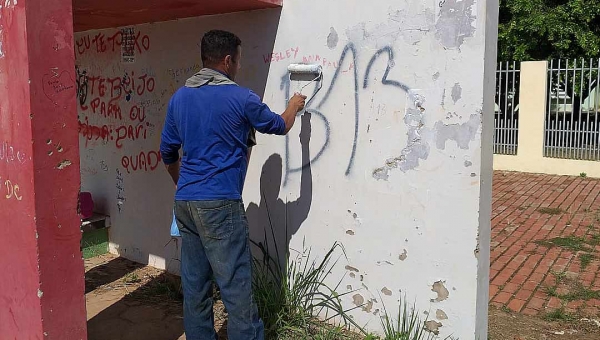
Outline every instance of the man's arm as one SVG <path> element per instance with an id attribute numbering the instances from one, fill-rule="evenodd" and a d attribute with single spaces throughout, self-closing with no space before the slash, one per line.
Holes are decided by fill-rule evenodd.
<path id="1" fill-rule="evenodd" d="M 167 164 L 166 167 L 167 171 L 171 177 L 175 185 L 179 184 L 178 183 L 180 170 L 180 162 L 179 160 L 174 163 L 170 164 Z"/>
<path id="2" fill-rule="evenodd" d="M 179 156 L 179 150 L 181 147 L 181 139 L 173 117 L 172 101 L 170 102 L 168 108 L 164 126 L 161 136 L 161 143 L 160 148 L 161 156 L 169 174 L 176 186 L 179 178 L 180 163 Z"/>
<path id="3" fill-rule="evenodd" d="M 256 132 L 254 128 L 252 127 L 249 132 L 248 138 L 247 141 L 247 157 L 248 163 L 249 163 L 252 150 L 253 147 L 256 146 Z"/>
<path id="4" fill-rule="evenodd" d="M 258 131 L 265 134 L 273 134 L 284 135 L 288 133 L 294 125 L 296 114 L 304 108 L 306 96 L 296 94 L 289 100 L 287 108 L 281 116 L 271 111 L 267 105 L 261 102 L 260 98 L 255 93 L 250 93 L 249 97 L 246 103 L 245 112 L 249 123 Z"/>

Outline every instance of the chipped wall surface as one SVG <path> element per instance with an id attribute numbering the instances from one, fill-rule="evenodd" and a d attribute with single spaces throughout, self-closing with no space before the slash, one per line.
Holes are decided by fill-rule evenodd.
<path id="1" fill-rule="evenodd" d="M 171 95 L 199 66 L 199 43 L 202 33 L 212 28 L 230 29 L 243 39 L 242 69 L 238 82 L 255 90 L 274 111 L 283 112 L 288 97 L 306 83 L 288 79 L 287 66 L 291 63 L 319 63 L 325 71 L 322 86 L 307 105 L 311 120 L 299 118 L 288 137 L 258 135 L 258 145 L 253 151 L 244 194 L 253 241 L 263 242 L 270 218 L 278 244 L 287 244 L 293 257 L 302 249 L 303 242 L 321 256 L 337 241 L 344 245 L 349 261 L 334 268 L 331 284 L 343 277 L 340 291 L 359 289 L 343 298 L 346 306 L 362 305 L 353 312 L 356 321 L 378 331 L 383 304 L 394 316 L 399 300 L 404 294 L 432 319 L 427 327 L 443 336 L 451 334 L 462 339 L 475 339 L 476 314 L 487 315 L 487 309 L 476 300 L 487 293 L 486 274 L 489 258 L 477 256 L 479 221 L 490 217 L 484 208 L 491 203 L 487 182 L 492 158 L 482 162 L 482 139 L 491 134 L 491 125 L 482 125 L 484 90 L 493 85 L 494 70 L 484 76 L 484 60 L 495 60 L 495 50 L 486 50 L 486 44 L 495 46 L 495 20 L 486 18 L 486 1 L 372 1 L 367 5 L 349 5 L 346 1 L 286 0 L 283 9 L 188 19 L 180 21 L 81 33 L 76 36 L 76 56 L 81 81 L 79 114 L 82 155 L 81 168 L 84 189 L 92 191 L 98 206 L 112 216 L 111 249 L 132 259 L 177 271 L 178 243 L 170 240 L 169 231 L 174 188 L 157 155 L 166 106 Z M 479 236 L 479 247 L 486 247 L 486 232 Z M 303 92 L 311 96 L 316 86 L 307 86 Z"/>

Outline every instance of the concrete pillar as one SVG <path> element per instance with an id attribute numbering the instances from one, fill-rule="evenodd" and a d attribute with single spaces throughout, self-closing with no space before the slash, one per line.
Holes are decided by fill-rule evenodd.
<path id="1" fill-rule="evenodd" d="M 521 62 L 521 71 L 519 113 L 519 127 L 518 154 L 524 154 L 529 156 L 527 157 L 543 158 L 544 124 L 546 108 L 547 74 L 547 61 Z"/>
<path id="2" fill-rule="evenodd" d="M 83 264 L 80 248 L 80 223 L 77 213 L 77 202 L 80 183 L 73 39 L 72 0 L 3 0 L 0 4 L 0 232 L 0 269 L 0 339 L 50 339 L 65 340 L 86 338 L 86 325 Z"/>

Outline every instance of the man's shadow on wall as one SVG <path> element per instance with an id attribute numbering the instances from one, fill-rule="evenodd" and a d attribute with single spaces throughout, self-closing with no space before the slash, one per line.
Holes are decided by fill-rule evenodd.
<path id="1" fill-rule="evenodd" d="M 261 199 L 259 205 L 251 202 L 246 211 L 250 229 L 250 238 L 259 251 L 260 259 L 264 261 L 269 260 L 274 263 L 278 263 L 282 272 L 285 272 L 291 237 L 297 233 L 303 223 L 307 218 L 311 208 L 313 187 L 310 159 L 311 115 L 306 111 L 301 118 L 301 125 L 300 140 L 302 152 L 302 162 L 300 194 L 296 201 L 286 202 L 279 198 L 283 172 L 283 158 L 278 154 L 271 155 L 264 164 L 261 172 L 260 185 Z M 266 254 L 271 259 L 265 259 Z"/>

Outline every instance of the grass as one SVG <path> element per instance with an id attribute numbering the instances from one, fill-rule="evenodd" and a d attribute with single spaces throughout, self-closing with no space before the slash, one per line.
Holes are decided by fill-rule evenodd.
<path id="1" fill-rule="evenodd" d="M 560 308 L 545 314 L 543 318 L 547 321 L 570 321 L 574 319 L 574 317 L 570 314 L 566 312 L 564 308 Z"/>
<path id="2" fill-rule="evenodd" d="M 414 304 L 410 308 L 405 298 L 400 301 L 400 308 L 398 309 L 398 313 L 395 319 L 390 317 L 384 304 L 384 316 L 381 317 L 381 321 L 384 333 L 382 340 L 430 340 L 437 339 L 438 332 L 436 330 L 428 331 L 422 326 L 429 320 L 421 318 Z M 453 339 L 450 335 L 444 339 Z"/>
<path id="3" fill-rule="evenodd" d="M 137 274 L 138 273 L 133 272 L 128 274 L 123 278 L 123 282 L 126 284 L 133 284 L 138 283 L 142 281 Z"/>
<path id="4" fill-rule="evenodd" d="M 134 293 L 149 299 L 155 299 L 159 301 L 166 299 L 174 301 L 183 301 L 183 295 L 180 278 L 169 274 L 164 274 L 154 278 L 146 284 L 137 289 Z"/>
<path id="5" fill-rule="evenodd" d="M 341 280 L 332 288 L 326 283 L 333 268 L 337 263 L 340 257 L 335 258 L 338 251 L 345 257 L 345 252 L 342 246 L 336 242 L 319 262 L 314 260 L 310 249 L 306 249 L 295 259 L 291 262 L 287 254 L 286 268 L 281 268 L 280 261 L 273 256 L 266 245 L 257 244 L 262 253 L 262 259 L 255 259 L 255 272 L 253 285 L 255 298 L 262 319 L 265 325 L 265 334 L 267 339 L 311 339 L 319 336 L 323 339 L 334 339 L 337 333 L 352 326 L 360 328 L 347 313 L 350 309 L 344 309 L 341 300 L 342 296 L 351 293 L 347 292 L 341 294 L 337 293 Z M 323 334 L 323 322 L 327 322 L 336 320 L 340 323 L 329 329 Z"/>
<path id="6" fill-rule="evenodd" d="M 582 178 L 586 178 L 587 176 L 588 175 L 584 172 L 583 172 L 578 175 Z"/>
<path id="7" fill-rule="evenodd" d="M 585 269 L 591 262 L 595 257 L 594 255 L 587 253 L 583 253 L 585 254 L 580 254 L 579 257 L 581 264 L 581 269 Z"/>
<path id="8" fill-rule="evenodd" d="M 547 295 L 551 297 L 557 297 L 560 295 L 557 292 L 557 287 L 547 287 L 546 290 Z"/>
<path id="9" fill-rule="evenodd" d="M 558 296 L 560 299 L 566 301 L 570 301 L 583 300 L 587 301 L 593 299 L 600 299 L 600 291 L 593 290 L 583 286 L 580 282 L 572 289 L 572 291 L 566 294 Z"/>
<path id="10" fill-rule="evenodd" d="M 540 207 L 542 208 L 537 209 L 538 212 L 543 214 L 554 215 L 559 215 L 563 213 L 563 210 L 562 210 L 558 208 Z"/>
<path id="11" fill-rule="evenodd" d="M 556 297 L 563 301 L 567 302 L 581 300 L 588 301 L 594 299 L 600 299 L 600 290 L 594 290 L 589 288 L 585 286 L 579 281 L 575 279 L 568 279 L 565 272 L 558 273 L 552 272 L 552 273 L 556 278 L 556 286 L 546 287 L 546 292 L 548 296 L 552 297 Z M 562 284 L 562 282 L 566 284 L 569 290 L 566 294 L 558 294 L 558 285 Z M 582 254 L 585 255 L 591 255 L 589 254 Z"/>
<path id="12" fill-rule="evenodd" d="M 552 247 L 556 246 L 564 248 L 569 250 L 576 251 L 592 251 L 594 250 L 588 246 L 593 246 L 597 245 L 600 239 L 592 237 L 591 239 L 587 239 L 582 237 L 569 236 L 567 237 L 559 237 L 548 240 L 540 240 L 536 241 L 537 244 L 548 247 Z"/>
<path id="13" fill-rule="evenodd" d="M 560 283 L 566 280 L 567 276 L 566 272 L 562 271 L 564 272 L 551 272 L 556 278 L 557 282 Z"/>

